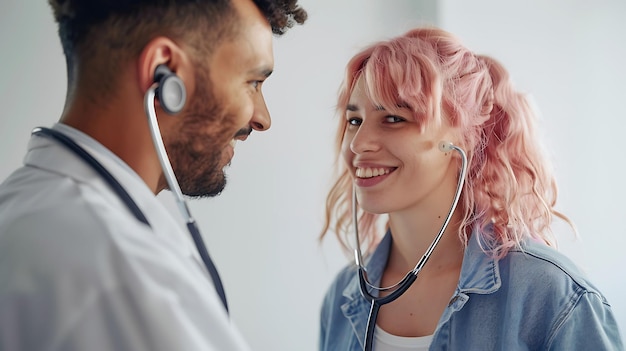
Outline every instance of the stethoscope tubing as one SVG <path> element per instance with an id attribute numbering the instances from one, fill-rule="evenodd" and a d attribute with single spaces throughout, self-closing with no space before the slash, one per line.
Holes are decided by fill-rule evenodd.
<path id="1" fill-rule="evenodd" d="M 191 215 L 173 170 L 163 142 L 155 111 L 154 104 L 156 88 L 159 86 L 159 83 L 154 83 L 147 91 L 144 98 L 144 106 L 150 129 L 151 135 L 155 149 L 157 150 L 157 155 L 169 187 L 174 196 L 176 202 L 182 215 L 186 222 L 195 222 Z"/>
<path id="2" fill-rule="evenodd" d="M 380 307 L 395 300 L 405 293 L 417 278 L 417 274 L 412 271 L 408 274 L 397 284 L 397 288 L 390 294 L 382 297 L 376 297 L 368 292 L 365 274 L 366 275 L 364 268 L 360 267 L 358 271 L 360 287 L 362 294 L 370 303 L 370 308 L 366 330 L 365 339 L 364 350 L 369 351 L 372 349 L 373 339 L 377 317 Z"/>
<path id="3" fill-rule="evenodd" d="M 218 272 L 210 256 L 203 240 L 196 222 L 192 216 L 181 190 L 165 148 L 155 112 L 154 103 L 157 88 L 160 83 L 153 83 L 146 93 L 144 99 L 144 106 L 149 125 L 154 146 L 157 151 L 158 158 L 160 163 L 170 190 L 173 194 L 181 214 L 185 220 L 187 228 L 210 275 L 214 283 L 217 292 L 227 312 L 228 306 L 224 288 Z"/>
<path id="4" fill-rule="evenodd" d="M 155 83 L 147 92 L 144 99 L 144 105 L 153 142 L 168 185 L 174 196 L 181 214 L 186 222 L 186 226 L 192 238 L 202 260 L 213 282 L 218 295 L 228 313 L 228 306 L 224 288 L 218 272 L 209 254 L 196 222 L 192 217 L 175 176 L 165 149 L 158 124 L 154 107 L 155 88 L 159 85 Z M 48 128 L 38 127 L 32 130 L 33 135 L 50 137 L 59 142 L 83 160 L 99 174 L 128 208 L 135 218 L 149 227 L 151 226 L 146 217 L 125 189 L 106 168 L 84 149 L 69 137 L 58 131 Z"/>
<path id="5" fill-rule="evenodd" d="M 364 344 L 364 351 L 371 351 L 373 346 L 373 338 L 377 318 L 380 307 L 396 300 L 407 291 L 417 278 L 419 273 L 430 257 L 442 237 L 457 206 L 465 180 L 467 171 L 467 157 L 463 149 L 454 145 L 450 144 L 447 146 L 456 151 L 460 154 L 462 163 L 454 198 L 448 213 L 443 223 L 439 232 L 430 245 L 413 270 L 409 271 L 402 280 L 391 286 L 387 287 L 377 287 L 369 282 L 363 262 L 358 231 L 357 204 L 356 192 L 353 185 L 352 206 L 353 224 L 356 238 L 355 257 L 355 261 L 358 267 L 358 275 L 360 292 L 365 299 L 371 303 L 366 329 Z M 369 292 L 370 288 L 377 292 L 386 291 L 392 291 L 384 296 L 376 296 Z"/>

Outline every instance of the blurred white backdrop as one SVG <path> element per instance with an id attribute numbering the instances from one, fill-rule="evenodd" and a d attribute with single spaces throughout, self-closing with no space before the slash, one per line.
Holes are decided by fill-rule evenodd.
<path id="1" fill-rule="evenodd" d="M 493 56 L 502 61 L 521 90 L 529 92 L 542 115 L 542 136 L 555 165 L 560 188 L 559 208 L 575 220 L 581 235 L 577 241 L 567 233 L 560 235 L 562 250 L 580 264 L 609 298 L 623 331 L 626 326 L 626 302 L 620 300 L 625 278 L 626 255 L 622 254 L 626 233 L 622 220 L 626 187 L 621 178 L 626 171 L 619 147 L 624 109 L 620 104 L 626 97 L 626 69 L 622 62 L 626 54 L 626 3 L 621 0 L 577 1 L 555 0 L 548 3 L 538 0 L 504 4 L 496 0 L 385 1 L 365 0 L 299 0 L 309 13 L 309 21 L 275 41 L 276 71 L 263 87 L 273 120 L 272 128 L 264 133 L 253 133 L 248 141 L 238 144 L 229 175 L 229 184 L 221 197 L 190 202 L 191 211 L 196 217 L 224 281 L 234 320 L 255 350 L 316 350 L 319 308 L 324 291 L 337 271 L 348 261 L 331 236 L 320 245 L 317 239 L 323 216 L 323 206 L 334 161 L 332 151 L 335 124 L 334 103 L 345 65 L 350 57 L 369 42 L 397 35 L 419 24 L 437 24 L 457 34 L 470 48 Z M 64 60 L 49 6 L 43 1 L 3 0 L 0 4 L 0 162 L 0 180 L 20 165 L 32 127 L 55 123 L 62 110 L 66 85 Z M 170 199 L 166 194 L 160 198 L 170 206 Z"/>

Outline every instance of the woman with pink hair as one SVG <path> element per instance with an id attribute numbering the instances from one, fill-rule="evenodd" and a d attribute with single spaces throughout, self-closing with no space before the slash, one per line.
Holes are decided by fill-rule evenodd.
<path id="1" fill-rule="evenodd" d="M 570 220 L 555 209 L 557 189 L 550 167 L 542 152 L 535 130 L 535 116 L 525 97 L 514 89 L 504 68 L 494 59 L 472 53 L 451 34 L 435 28 L 421 28 L 364 49 L 350 60 L 338 100 L 339 123 L 336 148 L 340 163 L 338 177 L 327 198 L 326 221 L 322 235 L 334 231 L 347 251 L 356 245 L 367 249 L 364 258 L 355 250 L 357 265 L 351 264 L 340 272 L 326 294 L 321 313 L 320 350 L 610 350 L 622 350 L 623 346 L 611 308 L 602 294 L 571 261 L 554 249 L 555 241 L 550 229 L 555 216 L 570 224 Z M 356 232 L 357 240 L 349 240 Z"/>

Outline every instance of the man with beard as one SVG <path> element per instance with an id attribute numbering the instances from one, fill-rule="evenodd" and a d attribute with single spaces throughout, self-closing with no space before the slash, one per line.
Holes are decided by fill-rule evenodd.
<path id="1" fill-rule="evenodd" d="M 176 215 L 168 212 L 154 195 L 170 187 L 154 145 L 144 109 L 144 100 L 158 81 L 160 95 L 154 106 L 164 146 L 183 194 L 194 197 L 215 196 L 226 186 L 223 170 L 233 156 L 232 142 L 246 139 L 252 130 L 263 131 L 270 127 L 270 118 L 260 88 L 273 69 L 272 33 L 279 35 L 293 25 L 304 22 L 307 14 L 293 0 L 50 0 L 67 62 L 68 88 L 64 110 L 58 123 L 31 138 L 24 164 L 0 185 L 0 350 L 245 350 L 249 349 L 228 317 L 226 301 L 217 289 L 221 285 L 203 254 L 177 222 Z M 164 87 L 176 81 L 173 91 Z M 172 95 L 176 108 L 170 112 Z"/>

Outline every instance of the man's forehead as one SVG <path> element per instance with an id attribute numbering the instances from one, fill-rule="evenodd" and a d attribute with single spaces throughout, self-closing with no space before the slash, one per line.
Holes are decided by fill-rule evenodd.
<path id="1" fill-rule="evenodd" d="M 256 4 L 251 0 L 230 0 L 234 8 L 239 16 L 241 21 L 260 22 L 267 25 L 271 32 L 271 27 L 268 20 L 263 14 Z"/>

